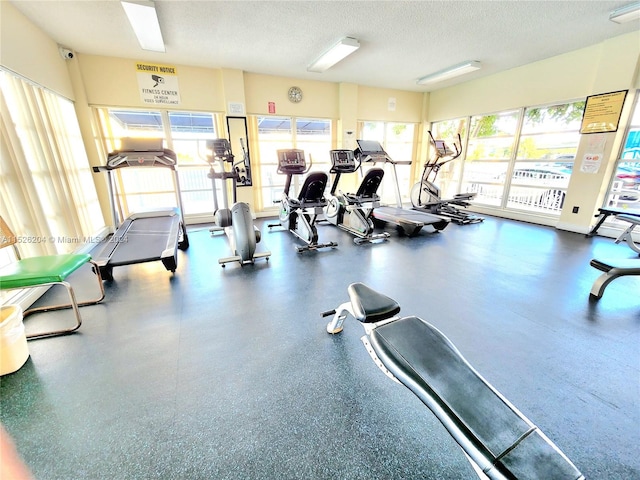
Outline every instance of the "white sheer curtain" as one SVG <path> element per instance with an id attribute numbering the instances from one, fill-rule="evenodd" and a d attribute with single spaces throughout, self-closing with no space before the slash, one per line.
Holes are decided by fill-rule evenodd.
<path id="1" fill-rule="evenodd" d="M 78 250 L 105 225 L 72 102 L 52 92 L 31 83 L 9 72 L 0 70 L 0 104 L 1 108 L 0 129 L 0 213 L 20 239 L 19 248 L 23 256 L 62 253 Z"/>

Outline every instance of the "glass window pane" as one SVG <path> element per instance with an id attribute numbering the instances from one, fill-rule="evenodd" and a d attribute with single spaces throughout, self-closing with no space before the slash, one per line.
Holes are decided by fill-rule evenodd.
<path id="1" fill-rule="evenodd" d="M 165 140 L 165 146 L 171 145 L 178 158 L 177 168 L 185 216 L 213 214 L 212 183 L 207 176 L 208 172 L 206 141 L 217 137 L 215 114 L 206 112 L 169 112 L 117 109 L 108 109 L 106 115 L 103 110 L 99 111 L 107 145 L 112 149 L 119 149 L 119 139 L 123 137 L 164 137 L 165 129 L 163 121 L 167 119 L 171 137 Z M 147 210 L 177 205 L 173 176 L 169 170 L 161 169 L 132 169 L 118 170 L 119 188 L 118 195 L 124 206 L 125 217 L 140 208 Z M 218 192 L 221 195 L 221 186 L 217 184 Z M 143 200 L 143 194 L 148 195 Z"/>
<path id="2" fill-rule="evenodd" d="M 473 192 L 478 193 L 472 202 L 493 206 L 502 206 L 503 198 L 506 185 L 508 167 L 513 154 L 520 111 L 508 111 L 495 114 L 475 116 L 470 119 L 468 148 L 464 159 L 462 183 L 461 189 L 465 192 Z"/>
<path id="3" fill-rule="evenodd" d="M 517 157 L 512 175 L 507 208 L 515 208 L 536 211 L 540 213 L 559 215 L 564 202 L 580 137 L 579 131 L 585 102 L 581 101 L 544 107 L 527 108 L 524 113 L 523 127 L 519 142 Z M 532 188 L 521 188 L 526 185 Z"/>
<path id="4" fill-rule="evenodd" d="M 462 155 L 458 159 L 445 163 L 439 167 L 436 175 L 432 174 L 433 170 L 429 169 L 425 172 L 424 165 L 420 171 L 422 176 L 428 175 L 428 181 L 430 181 L 440 188 L 442 199 L 452 198 L 455 194 L 460 193 L 459 189 L 460 179 L 464 164 Z M 447 121 L 437 122 L 432 125 L 431 133 L 434 139 L 443 140 L 451 147 L 453 143 L 463 142 L 466 138 L 467 118 L 462 118 Z M 427 163 L 432 163 L 434 158 L 435 153 L 431 144 L 428 153 L 428 158 Z M 462 144 L 457 146 L 462 149 Z"/>
<path id="5" fill-rule="evenodd" d="M 360 132 L 358 139 L 378 141 L 392 160 L 400 162 L 413 160 L 414 154 L 415 125 L 406 123 L 376 122 L 367 121 L 360 123 Z M 392 205 L 397 204 L 396 193 L 399 185 L 402 202 L 406 203 L 410 202 L 410 193 L 412 184 L 411 171 L 411 165 L 396 165 L 396 171 L 398 186 L 394 183 L 391 164 L 377 165 L 377 167 L 385 169 L 385 176 L 378 190 L 382 203 Z"/>
<path id="6" fill-rule="evenodd" d="M 556 159 L 565 163 L 572 163 L 580 138 L 579 132 L 585 101 L 558 105 L 541 108 L 527 108 L 525 112 L 522 131 L 519 143 L 517 158 L 522 159 Z"/>
<path id="7" fill-rule="evenodd" d="M 215 138 L 214 116 L 209 113 L 179 112 L 168 112 L 169 116 L 171 131 L 175 133 L 184 134 L 172 137 L 174 138 L 180 137 L 185 138 Z"/>
<path id="8" fill-rule="evenodd" d="M 131 137 L 142 137 L 146 136 L 159 137 L 164 137 L 162 122 L 162 117 L 160 111 L 147 111 L 125 110 L 110 109 L 109 113 L 110 127 L 114 138 Z"/>
<path id="9" fill-rule="evenodd" d="M 312 163 L 310 171 L 321 171 L 328 172 L 330 167 L 330 160 L 329 153 L 332 147 L 332 137 L 331 133 L 332 121 L 327 119 L 276 117 L 256 117 L 258 129 L 258 141 L 259 159 L 256 164 L 261 182 L 261 191 L 260 196 L 261 202 L 260 211 L 277 209 L 277 204 L 282 196 L 287 175 L 277 174 L 277 150 L 296 148 L 304 151 L 306 163 Z M 298 175 L 293 177 L 289 195 L 296 197 L 305 175 Z"/>
<path id="10" fill-rule="evenodd" d="M 640 211 L 640 101 L 637 99 L 628 133 L 610 185 L 605 204 L 606 207 L 619 208 L 636 212 Z"/>

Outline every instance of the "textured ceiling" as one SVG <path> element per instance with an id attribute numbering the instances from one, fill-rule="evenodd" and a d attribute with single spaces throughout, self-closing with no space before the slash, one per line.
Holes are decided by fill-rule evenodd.
<path id="1" fill-rule="evenodd" d="M 249 72 L 334 82 L 348 82 L 372 86 L 417 91 L 428 91 L 488 75 L 592 45 L 629 32 L 637 32 L 640 49 L 640 22 L 619 25 L 608 20 L 609 11 L 632 2 L 628 0 L 546 1 L 430 1 L 217 1 L 155 0 L 167 53 L 141 51 L 119 0 L 56 1 L 12 0 L 12 4 L 57 42 L 79 53 L 129 58 L 160 63 L 233 68 Z M 344 36 L 355 36 L 362 44 L 358 51 L 324 73 L 308 73 L 305 67 L 330 46 Z M 481 60 L 483 68 L 479 71 L 429 87 L 415 85 L 416 78 L 468 60 Z"/>

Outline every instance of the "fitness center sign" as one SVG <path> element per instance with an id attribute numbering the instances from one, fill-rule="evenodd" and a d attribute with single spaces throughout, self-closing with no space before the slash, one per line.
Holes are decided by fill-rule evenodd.
<path id="1" fill-rule="evenodd" d="M 180 98 L 177 69 L 173 66 L 144 63 L 136 63 L 136 70 L 141 98 L 145 104 L 158 105 L 180 105 Z"/>

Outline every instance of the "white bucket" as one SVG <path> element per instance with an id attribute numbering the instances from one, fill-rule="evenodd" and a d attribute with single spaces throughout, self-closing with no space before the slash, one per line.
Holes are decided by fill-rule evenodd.
<path id="1" fill-rule="evenodd" d="M 4 375 L 15 372 L 22 367 L 29 357 L 29 353 L 23 320 L 22 310 L 19 306 L 15 305 L 0 306 L 0 375 Z"/>

